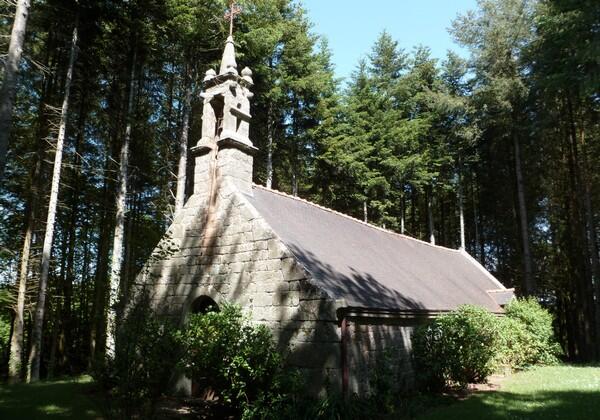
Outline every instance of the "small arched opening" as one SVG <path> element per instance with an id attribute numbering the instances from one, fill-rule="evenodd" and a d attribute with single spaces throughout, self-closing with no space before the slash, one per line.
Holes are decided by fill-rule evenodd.
<path id="1" fill-rule="evenodd" d="M 209 312 L 219 312 L 219 308 L 216 302 L 211 298 L 207 296 L 200 296 L 192 302 L 190 309 L 191 314 L 205 314 Z"/>
<path id="2" fill-rule="evenodd" d="M 214 134 L 217 139 L 219 138 L 223 130 L 224 106 L 224 99 L 222 95 L 216 95 L 210 102 L 214 116 L 215 120 Z"/>

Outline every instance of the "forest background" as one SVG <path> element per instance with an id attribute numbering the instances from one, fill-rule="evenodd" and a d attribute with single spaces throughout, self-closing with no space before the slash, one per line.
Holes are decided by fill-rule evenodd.
<path id="1" fill-rule="evenodd" d="M 600 3 L 594 0 L 479 0 L 477 9 L 453 20 L 450 33 L 471 54 L 467 61 L 451 51 L 444 60 L 434 59 L 426 45 L 403 51 L 387 32 L 382 32 L 365 59 L 361 60 L 345 86 L 335 76 L 327 41 L 315 34 L 301 3 L 290 0 L 243 0 L 235 28 L 238 62 L 254 71 L 251 137 L 259 151 L 255 159 L 254 182 L 297 195 L 383 227 L 444 246 L 465 248 L 498 278 L 521 295 L 534 295 L 556 315 L 556 329 L 567 358 L 583 361 L 600 359 L 600 170 Z M 0 328 L 1 372 L 15 380 L 26 374 L 32 378 L 82 372 L 103 357 L 111 309 L 149 255 L 190 192 L 193 163 L 186 150 L 200 138 L 201 84 L 205 70 L 217 67 L 229 26 L 223 18 L 228 2 L 211 0 L 38 0 L 0 1 L 0 50 L 4 61 L 0 105 L 0 146 L 8 145 L 0 155 Z M 10 71 L 15 5 L 29 10 L 18 67 Z M 10 106 L 6 106 L 11 87 L 16 94 Z"/>

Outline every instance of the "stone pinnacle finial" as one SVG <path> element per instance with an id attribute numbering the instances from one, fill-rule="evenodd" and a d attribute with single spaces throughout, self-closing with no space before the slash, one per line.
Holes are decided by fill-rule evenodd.
<path id="1" fill-rule="evenodd" d="M 230 73 L 237 75 L 237 65 L 235 57 L 235 51 L 233 37 L 229 36 L 227 39 L 223 54 L 219 73 L 220 75 Z"/>
<path id="2" fill-rule="evenodd" d="M 242 71 L 241 74 L 243 79 L 247 82 L 253 85 L 252 72 L 249 67 L 245 67 Z"/>
<path id="3" fill-rule="evenodd" d="M 216 74 L 215 70 L 211 69 L 208 69 L 205 74 L 204 80 L 202 81 L 206 82 L 216 77 Z"/>

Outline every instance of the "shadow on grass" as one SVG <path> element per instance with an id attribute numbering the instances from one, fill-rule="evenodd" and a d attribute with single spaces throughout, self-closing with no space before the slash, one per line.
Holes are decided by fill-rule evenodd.
<path id="1" fill-rule="evenodd" d="M 450 420 L 455 419 L 459 420 L 480 419 L 534 419 L 592 419 L 597 417 L 600 412 L 600 389 L 591 389 L 587 391 L 542 391 L 529 394 L 497 391 L 477 394 L 462 402 L 438 408 L 423 416 L 419 417 L 419 420 L 432 420 L 439 419 Z"/>
<path id="2" fill-rule="evenodd" d="M 71 378 L 62 380 L 42 382 L 31 384 L 0 385 L 0 419 L 35 419 L 58 418 L 85 419 L 103 419 L 104 417 L 97 401 L 94 400 L 94 384 L 90 377 L 85 376 L 77 378 Z"/>

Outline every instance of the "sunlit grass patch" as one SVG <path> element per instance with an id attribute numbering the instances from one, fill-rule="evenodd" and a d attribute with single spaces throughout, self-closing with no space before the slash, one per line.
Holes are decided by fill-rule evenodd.
<path id="1" fill-rule="evenodd" d="M 448 419 L 458 419 L 462 420 L 475 419 L 588 419 L 595 418 L 600 412 L 600 367 L 590 367 L 564 365 L 562 366 L 538 367 L 525 372 L 518 373 L 506 379 L 503 383 L 499 391 L 476 394 L 464 401 L 447 406 L 438 408 L 419 418 L 423 420 Z"/>

